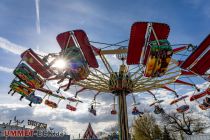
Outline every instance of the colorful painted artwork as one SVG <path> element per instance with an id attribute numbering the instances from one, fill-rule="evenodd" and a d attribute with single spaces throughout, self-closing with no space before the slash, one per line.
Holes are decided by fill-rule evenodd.
<path id="1" fill-rule="evenodd" d="M 35 73 L 37 72 L 35 72 L 25 64 L 23 63 L 22 63 L 18 65 L 14 71 L 14 75 L 15 75 L 22 81 L 30 87 L 34 89 L 36 89 L 42 87 L 43 87 L 44 83 L 44 81 Z"/>
<path id="2" fill-rule="evenodd" d="M 15 80 L 14 79 L 10 86 L 11 89 L 16 92 L 22 95 L 23 96 L 29 96 L 30 94 L 34 92 L 34 90 L 25 85 L 19 81 Z"/>
<path id="3" fill-rule="evenodd" d="M 170 62 L 173 51 L 171 47 L 169 42 L 166 40 L 160 40 L 156 41 L 157 40 L 150 42 L 150 54 L 149 54 L 144 75 L 147 77 L 155 77 L 164 75 L 167 70 L 167 68 Z"/>

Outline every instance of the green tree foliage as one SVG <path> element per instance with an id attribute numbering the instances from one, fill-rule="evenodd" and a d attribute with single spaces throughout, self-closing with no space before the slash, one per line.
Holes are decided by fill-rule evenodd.
<path id="1" fill-rule="evenodd" d="M 152 140 L 161 139 L 162 133 L 161 135 L 161 131 L 159 127 L 156 123 L 155 119 L 151 114 L 147 114 L 147 113 L 142 116 L 143 117 L 138 117 L 135 121 L 133 125 L 133 139 L 136 140 Z"/>

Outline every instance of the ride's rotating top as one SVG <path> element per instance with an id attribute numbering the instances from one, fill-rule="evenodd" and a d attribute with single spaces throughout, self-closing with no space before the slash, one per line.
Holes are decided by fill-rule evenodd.
<path id="1" fill-rule="evenodd" d="M 82 91 L 87 89 L 99 92 L 118 94 L 123 93 L 127 94 L 137 92 L 143 92 L 161 88 L 172 91 L 166 84 L 176 83 L 188 85 L 196 87 L 194 85 L 177 79 L 183 75 L 190 75 L 203 77 L 209 82 L 210 77 L 207 71 L 210 66 L 210 52 L 209 48 L 210 40 L 210 35 L 202 42 L 186 60 L 177 60 L 177 57 L 172 57 L 180 52 L 189 48 L 190 44 L 177 48 L 172 48 L 168 40 L 170 29 L 168 25 L 163 23 L 141 22 L 137 22 L 132 25 L 128 46 L 110 50 L 99 49 L 93 46 L 89 40 L 86 34 L 83 30 L 77 30 L 69 31 L 59 34 L 56 38 L 61 49 L 61 52 L 46 55 L 48 56 L 40 56 L 31 49 L 27 50 L 21 54 L 22 60 L 13 73 L 16 77 L 12 82 L 10 86 L 13 93 L 17 92 L 32 102 L 38 104 L 42 102 L 39 97 L 33 93 L 37 90 L 43 92 L 47 95 L 59 98 L 59 102 L 62 99 L 68 99 L 61 95 L 54 94 L 52 90 L 48 89 L 46 83 L 51 80 L 60 80 L 56 83 L 60 84 L 59 89 L 65 88 L 65 91 L 69 89 L 71 85 L 76 85 L 82 87 L 79 91 Z M 116 54 L 118 59 L 122 61 L 118 72 L 114 71 L 108 60 L 106 59 L 105 55 L 115 55 Z M 57 67 L 53 68 L 53 63 L 62 57 L 66 62 L 66 66 L 64 70 Z M 103 70 L 99 68 L 98 62 L 101 57 L 101 64 L 104 65 Z"/>
<path id="2" fill-rule="evenodd" d="M 126 65 L 122 64 L 120 67 L 119 72 L 117 72 L 111 73 L 109 81 L 109 90 L 114 94 L 118 94 L 122 93 L 122 91 L 127 94 L 133 92 L 133 82 L 130 76 L 130 74 Z"/>

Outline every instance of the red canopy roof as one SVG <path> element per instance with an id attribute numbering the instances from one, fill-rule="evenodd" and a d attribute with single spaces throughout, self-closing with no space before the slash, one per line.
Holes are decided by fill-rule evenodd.
<path id="1" fill-rule="evenodd" d="M 88 127 L 85 133 L 84 134 L 83 139 L 97 139 L 97 137 L 94 132 L 90 123 L 89 123 Z"/>

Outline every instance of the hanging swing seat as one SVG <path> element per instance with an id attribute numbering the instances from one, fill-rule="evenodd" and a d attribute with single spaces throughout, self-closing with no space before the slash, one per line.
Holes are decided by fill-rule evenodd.
<path id="1" fill-rule="evenodd" d="M 205 103 L 206 104 L 210 106 L 210 97 L 206 97 L 204 101 Z"/>
<path id="2" fill-rule="evenodd" d="M 207 97 L 203 100 L 203 104 L 200 104 L 199 106 L 202 110 L 206 110 L 210 108 L 210 98 L 208 97 Z"/>
<path id="3" fill-rule="evenodd" d="M 208 106 L 204 104 L 200 104 L 199 106 L 202 110 L 206 110 L 210 108 L 210 105 L 208 105 Z"/>
<path id="4" fill-rule="evenodd" d="M 46 105 L 53 108 L 57 108 L 58 107 L 57 103 L 54 102 L 49 100 L 45 100 L 45 105 Z"/>
<path id="5" fill-rule="evenodd" d="M 158 100 L 154 102 L 149 105 L 150 106 L 152 106 L 156 104 L 162 103 L 164 100 Z"/>
<path id="6" fill-rule="evenodd" d="M 95 110 L 92 106 L 90 109 L 89 107 L 89 112 L 95 116 L 96 116 L 96 108 Z"/>
<path id="7" fill-rule="evenodd" d="M 76 98 L 72 97 L 68 97 L 67 100 L 71 102 L 78 102 L 82 103 L 84 102 Z"/>
<path id="8" fill-rule="evenodd" d="M 137 115 L 144 114 L 144 113 L 139 111 L 135 106 L 132 111 L 132 115 Z"/>
<path id="9" fill-rule="evenodd" d="M 111 115 L 116 115 L 117 113 L 118 112 L 114 109 L 111 110 Z"/>
<path id="10" fill-rule="evenodd" d="M 178 102 L 187 98 L 189 96 L 187 95 L 181 97 L 174 99 L 176 100 L 171 101 L 170 105 L 172 105 Z"/>
<path id="11" fill-rule="evenodd" d="M 155 105 L 155 108 L 154 113 L 157 114 L 165 113 L 164 109 L 159 106 L 160 105 Z"/>
<path id="12" fill-rule="evenodd" d="M 43 100 L 42 99 L 41 97 L 37 96 L 33 93 L 31 94 L 30 95 L 25 97 L 25 98 L 34 104 L 41 104 Z"/>
<path id="13" fill-rule="evenodd" d="M 183 105 L 181 106 L 176 109 L 178 113 L 183 113 L 187 111 L 187 109 L 188 111 L 190 107 L 188 106 L 190 105 Z"/>
<path id="14" fill-rule="evenodd" d="M 77 108 L 68 104 L 66 105 L 66 109 L 67 109 L 71 111 L 76 111 L 77 109 Z"/>

